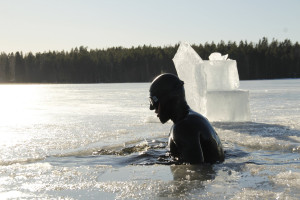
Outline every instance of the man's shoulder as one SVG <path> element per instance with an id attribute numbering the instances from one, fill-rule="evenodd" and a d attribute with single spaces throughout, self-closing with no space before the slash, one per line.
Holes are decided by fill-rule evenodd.
<path id="1" fill-rule="evenodd" d="M 179 123 L 174 124 L 174 131 L 190 130 L 202 124 L 202 121 L 205 120 L 205 117 L 204 117 L 200 114 L 191 110 L 186 116 L 185 118 L 178 122 Z"/>
<path id="2" fill-rule="evenodd" d="M 211 125 L 207 118 L 200 114 L 192 110 L 190 110 L 190 111 L 186 117 L 182 120 L 174 125 L 174 131 L 180 131 L 189 130 L 189 131 L 196 130 L 194 131 L 204 130 L 211 127 Z"/>
<path id="3" fill-rule="evenodd" d="M 196 112 L 192 110 L 190 110 L 188 114 L 183 120 L 178 123 L 178 125 L 181 124 L 191 124 L 195 123 L 200 124 L 198 123 L 206 122 L 207 120 L 204 116 L 199 113 Z"/>

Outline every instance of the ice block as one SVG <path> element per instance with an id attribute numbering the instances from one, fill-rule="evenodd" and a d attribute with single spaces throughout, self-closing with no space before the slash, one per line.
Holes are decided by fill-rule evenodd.
<path id="1" fill-rule="evenodd" d="M 207 100 L 207 112 L 206 116 L 209 120 L 214 121 L 249 121 L 250 119 L 249 96 L 249 91 L 241 90 L 233 90 L 229 91 L 207 91 L 207 96 L 206 94 Z"/>
<path id="2" fill-rule="evenodd" d="M 207 60 L 203 61 L 190 45 L 186 43 L 181 43 L 176 54 L 173 59 L 177 73 L 180 79 L 185 82 L 186 99 L 191 108 L 205 116 L 212 121 L 250 121 L 249 95 L 249 91 L 239 90 L 239 77 L 237 68 L 237 64 L 235 60 L 227 60 L 227 55 L 223 56 L 219 53 L 215 52 L 210 57 L 211 60 Z"/>
<path id="3" fill-rule="evenodd" d="M 239 87 L 239 77 L 237 68 L 237 64 L 235 60 L 217 60 L 211 61 L 205 60 L 202 65 L 204 66 L 204 72 L 206 73 L 207 85 L 207 89 L 208 91 L 213 90 L 231 90 L 238 89 Z"/>
<path id="4" fill-rule="evenodd" d="M 191 108 L 205 115 L 206 113 L 206 75 L 204 71 L 204 66 L 202 65 L 203 61 L 201 58 L 190 45 L 186 43 L 182 43 L 173 59 L 176 69 L 178 75 L 180 79 L 184 81 L 185 92 L 187 101 Z"/>

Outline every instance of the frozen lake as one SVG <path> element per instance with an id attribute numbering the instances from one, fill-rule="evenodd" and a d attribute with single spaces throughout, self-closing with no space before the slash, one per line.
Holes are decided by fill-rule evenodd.
<path id="1" fill-rule="evenodd" d="M 164 125 L 160 124 L 153 111 L 149 111 L 148 98 L 149 83 L 103 84 L 54 84 L 0 85 L 0 136 L 0 199 L 10 198 L 35 199 L 143 199 L 262 199 L 300 199 L 300 79 L 285 79 L 281 80 L 240 81 L 240 89 L 250 90 L 251 122 L 212 122 L 221 139 L 226 153 L 226 160 L 223 164 L 197 166 L 175 165 L 168 164 L 166 144 L 171 122 Z"/>

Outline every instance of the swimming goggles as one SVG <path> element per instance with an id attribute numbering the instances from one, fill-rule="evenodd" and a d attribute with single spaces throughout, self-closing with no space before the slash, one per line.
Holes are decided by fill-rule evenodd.
<path id="1" fill-rule="evenodd" d="M 158 109 L 159 101 L 158 103 L 158 98 L 156 96 L 152 96 L 150 97 L 149 98 L 150 106 L 150 110 Z"/>

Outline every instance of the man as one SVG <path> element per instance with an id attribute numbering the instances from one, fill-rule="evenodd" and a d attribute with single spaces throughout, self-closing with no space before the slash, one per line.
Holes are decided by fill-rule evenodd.
<path id="1" fill-rule="evenodd" d="M 155 112 L 163 124 L 167 122 L 170 118 L 174 124 L 170 133 L 169 140 L 170 153 L 182 163 L 198 164 L 201 163 L 215 163 L 224 161 L 224 153 L 221 142 L 217 134 L 207 119 L 198 113 L 191 110 L 187 103 L 185 98 L 184 83 L 176 76 L 172 74 L 162 74 L 154 79 L 150 87 L 150 110 L 155 110 Z"/>

